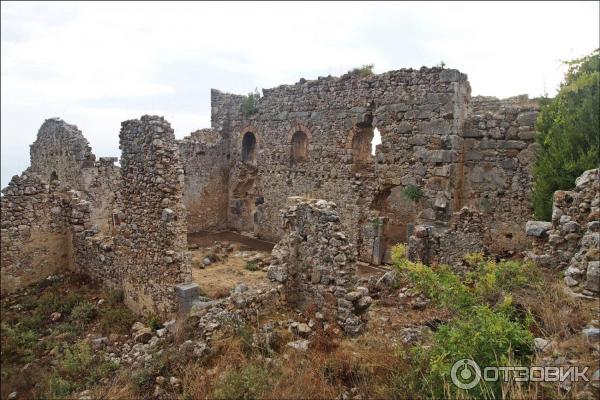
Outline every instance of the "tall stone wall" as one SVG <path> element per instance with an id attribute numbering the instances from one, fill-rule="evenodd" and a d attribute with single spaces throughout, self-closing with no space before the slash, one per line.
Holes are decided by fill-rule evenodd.
<path id="1" fill-rule="evenodd" d="M 237 96 L 230 101 L 228 113 L 222 110 L 227 106 L 221 93 L 215 115 L 226 116 L 218 120 L 218 125 L 230 128 L 231 168 L 229 183 L 229 224 L 237 229 L 254 232 L 263 239 L 278 240 L 283 234 L 278 222 L 278 214 L 289 195 L 303 195 L 335 201 L 339 207 L 342 224 L 350 239 L 358 248 L 361 259 L 371 261 L 375 232 L 372 228 L 372 219 L 380 215 L 379 204 L 385 204 L 390 193 L 412 184 L 421 187 L 425 195 L 417 204 L 392 205 L 382 208 L 400 210 L 399 214 L 390 212 L 387 220 L 391 228 L 381 232 L 391 232 L 395 238 L 386 238 L 388 242 L 406 240 L 406 221 L 433 220 L 447 220 L 451 214 L 456 167 L 440 174 L 442 164 L 455 165 L 459 162 L 460 134 L 466 115 L 469 86 L 465 75 L 455 70 L 424 69 L 418 70 L 406 69 L 366 77 L 350 74 L 337 78 L 329 77 L 265 90 L 255 113 L 244 115 Z M 306 140 L 306 159 L 293 160 L 293 138 L 298 131 Z M 251 132 L 255 143 L 252 157 L 244 159 L 244 137 Z M 382 142 L 372 157 L 370 143 L 375 128 L 381 133 Z"/>
<path id="2" fill-rule="evenodd" d="M 283 285 L 283 299 L 293 306 L 306 311 L 308 306 L 314 305 L 314 312 L 320 315 L 308 316 L 338 322 L 349 335 L 359 334 L 363 327 L 364 313 L 371 303 L 367 288 L 356 287 L 356 250 L 348 240 L 347 236 L 341 229 L 341 225 L 335 203 L 322 200 L 290 197 L 288 207 L 281 212 L 285 236 L 273 249 L 273 259 L 268 271 L 269 278 Z"/>
<path id="3" fill-rule="evenodd" d="M 8 186 L 2 190 L 1 205 L 1 292 L 9 292 L 43 279 L 61 269 L 68 268 L 71 262 L 68 225 L 66 221 L 67 216 L 64 208 L 65 199 L 59 188 L 60 182 L 56 180 L 49 183 L 30 169 L 19 176 L 14 176 Z"/>
<path id="4" fill-rule="evenodd" d="M 123 122 L 120 134 L 121 162 L 121 178 L 113 220 L 115 224 L 115 263 L 122 271 L 125 301 L 132 309 L 142 312 L 149 310 L 162 314 L 176 312 L 177 304 L 174 288 L 176 284 L 190 281 L 191 277 L 187 253 L 186 216 L 182 199 L 184 188 L 184 174 L 173 132 L 169 123 L 161 117 L 144 115 L 139 119 Z"/>
<path id="5" fill-rule="evenodd" d="M 219 132 L 209 129 L 204 129 L 195 132 L 181 140 L 177 141 L 185 173 L 185 188 L 183 198 L 187 211 L 187 229 L 191 232 L 206 230 L 221 230 L 228 227 L 227 213 L 228 205 L 228 193 L 229 165 L 228 156 L 229 148 L 227 140 Z"/>
<path id="6" fill-rule="evenodd" d="M 489 236 L 486 243 L 493 252 L 500 253 L 525 250 L 528 242 L 521 226 L 532 216 L 531 198 L 532 180 L 532 170 L 537 145 L 535 141 L 535 123 L 539 105 L 525 96 L 501 100 L 491 97 L 473 97 L 469 103 L 470 111 L 463 132 L 463 149 L 462 180 L 456 188 L 457 194 L 460 198 L 460 205 L 482 212 L 485 226 L 489 227 Z"/>

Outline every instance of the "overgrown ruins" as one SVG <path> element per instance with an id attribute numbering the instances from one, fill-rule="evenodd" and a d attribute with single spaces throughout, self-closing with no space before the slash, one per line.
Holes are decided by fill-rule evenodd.
<path id="1" fill-rule="evenodd" d="M 178 311 L 176 285 L 191 282 L 186 235 L 191 232 L 233 230 L 278 243 L 269 275 L 290 294 L 305 294 L 335 313 L 348 331 L 360 325 L 360 311 L 370 303 L 366 292 L 352 285 L 357 262 L 379 265 L 388 261 L 392 244 L 408 243 L 411 257 L 431 262 L 456 263 L 466 252 L 481 251 L 504 255 L 518 254 L 531 246 L 524 227 L 532 215 L 530 197 L 537 103 L 523 96 L 502 100 L 489 97 L 471 97 L 467 76 L 457 70 L 425 67 L 365 76 L 354 73 L 266 89 L 253 109 L 244 108 L 245 97 L 211 90 L 211 128 L 199 130 L 177 141 L 167 120 L 148 115 L 122 123 L 120 135 L 121 165 L 115 165 L 116 158 L 96 158 L 78 127 L 56 119 L 45 120 L 31 149 L 31 166 L 2 190 L 2 291 L 10 291 L 40 279 L 65 266 L 83 271 L 110 287 L 122 288 L 127 304 L 139 313 L 149 309 L 166 315 Z M 371 154 L 374 131 L 379 130 L 382 141 Z M 573 279 L 586 273 L 581 269 Z"/>

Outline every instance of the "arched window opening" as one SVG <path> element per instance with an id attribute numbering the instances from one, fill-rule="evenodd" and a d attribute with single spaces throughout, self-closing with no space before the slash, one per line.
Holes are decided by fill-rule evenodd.
<path id="1" fill-rule="evenodd" d="M 246 132 L 243 137 L 242 144 L 242 161 L 251 164 L 256 164 L 256 138 L 252 132 Z"/>
<path id="2" fill-rule="evenodd" d="M 291 159 L 292 165 L 305 162 L 308 160 L 308 139 L 307 134 L 301 131 L 298 131 L 293 134 L 291 144 Z"/>

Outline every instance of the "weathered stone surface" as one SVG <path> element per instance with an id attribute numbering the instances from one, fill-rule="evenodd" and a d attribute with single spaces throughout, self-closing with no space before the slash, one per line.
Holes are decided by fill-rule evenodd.
<path id="1" fill-rule="evenodd" d="M 526 233 L 531 236 L 540 237 L 546 234 L 552 227 L 552 223 L 544 221 L 527 221 L 526 226 Z"/>

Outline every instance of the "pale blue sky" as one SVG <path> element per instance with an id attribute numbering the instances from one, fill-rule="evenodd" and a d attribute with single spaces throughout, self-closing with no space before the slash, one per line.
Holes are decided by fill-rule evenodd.
<path id="1" fill-rule="evenodd" d="M 558 60 L 581 56 L 599 47 L 599 6 L 597 2 L 410 3 L 373 2 L 291 3 L 162 3 L 154 2 L 34 3 L 1 2 L 1 187 L 29 165 L 29 147 L 44 119 L 57 116 L 78 126 L 90 142 L 97 156 L 118 156 L 118 134 L 121 121 L 148 113 L 163 115 L 171 122 L 178 138 L 210 124 L 210 88 L 243 94 L 252 90 L 297 82 L 299 78 L 314 79 L 321 75 L 339 75 L 360 64 L 375 63 L 375 73 L 406 67 L 433 66 L 441 61 L 468 74 L 474 95 L 481 94 L 503 97 L 525 93 L 535 97 L 546 91 L 553 96 L 564 71 Z"/>

